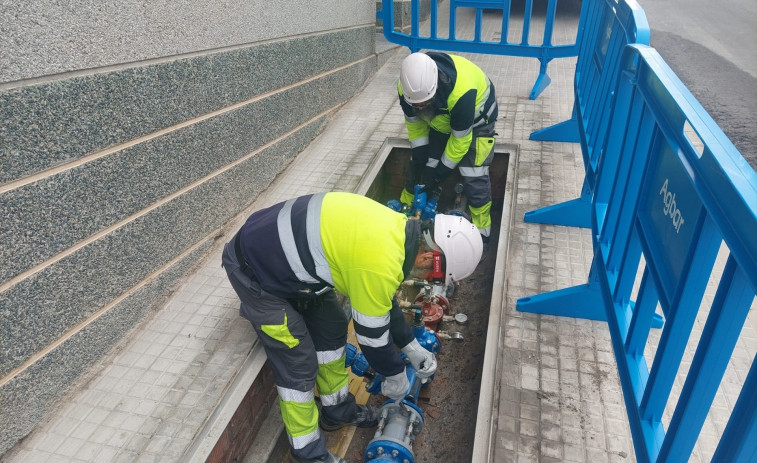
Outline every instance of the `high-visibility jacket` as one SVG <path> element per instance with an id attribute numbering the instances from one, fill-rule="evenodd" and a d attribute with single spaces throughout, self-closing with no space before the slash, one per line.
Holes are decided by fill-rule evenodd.
<path id="1" fill-rule="evenodd" d="M 389 328 L 393 295 L 403 279 L 403 271 L 407 217 L 361 195 L 339 192 L 331 192 L 305 196 L 290 200 L 253 213 L 240 230 L 241 247 L 246 262 L 263 290 L 285 299 L 311 298 L 333 288 L 350 299 L 355 332 L 362 351 L 373 368 L 383 375 L 395 375 L 404 369 L 404 363 L 394 347 Z M 415 256 L 408 256 L 411 263 Z"/>
<path id="2" fill-rule="evenodd" d="M 429 142 L 429 133 L 431 129 L 450 135 L 438 169 L 450 171 L 455 168 L 468 151 L 472 142 L 474 129 L 485 125 L 494 120 L 492 112 L 496 111 L 494 87 L 490 80 L 480 68 L 470 61 L 460 56 L 428 51 L 427 55 L 436 62 L 438 70 L 438 79 L 437 88 L 433 102 L 423 110 L 416 110 L 404 100 L 401 84 L 398 80 L 398 90 L 400 103 L 404 113 L 408 136 L 413 151 L 426 149 Z M 440 174 L 442 178 L 446 176 L 445 172 Z"/>

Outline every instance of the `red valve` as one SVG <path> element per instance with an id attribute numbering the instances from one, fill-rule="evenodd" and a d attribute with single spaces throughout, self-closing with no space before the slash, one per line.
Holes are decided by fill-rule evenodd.
<path id="1" fill-rule="evenodd" d="M 445 297 L 439 296 L 433 296 L 427 299 L 424 293 L 422 291 L 416 298 L 415 302 L 421 306 L 421 311 L 425 327 L 431 330 L 437 331 L 438 325 L 442 320 L 445 314 L 449 314 L 450 308 L 449 303 Z"/>
<path id="2" fill-rule="evenodd" d="M 442 281 L 444 278 L 444 274 L 442 270 L 442 255 L 440 251 L 434 250 L 433 253 L 433 262 L 432 271 L 430 277 L 431 281 Z"/>

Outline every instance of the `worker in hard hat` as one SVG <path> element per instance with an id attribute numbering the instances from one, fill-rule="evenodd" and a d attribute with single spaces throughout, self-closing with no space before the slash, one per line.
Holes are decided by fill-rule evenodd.
<path id="1" fill-rule="evenodd" d="M 468 59 L 458 56 L 438 52 L 418 53 L 411 54 L 402 61 L 398 86 L 399 100 L 403 111 L 411 148 L 411 160 L 400 201 L 408 205 L 412 204 L 414 185 L 424 184 L 426 190 L 433 191 L 457 168 L 463 180 L 464 192 L 473 223 L 478 229 L 487 244 L 491 233 L 491 218 L 490 211 L 492 202 L 489 167 L 492 163 L 495 131 L 494 126 L 499 113 L 493 84 L 482 70 Z"/>
<path id="2" fill-rule="evenodd" d="M 232 286 L 241 300 L 240 314 L 250 321 L 264 347 L 274 374 L 283 420 L 291 447 L 290 456 L 294 462 L 345 462 L 328 451 L 321 430 L 332 431 L 347 425 L 370 427 L 377 425 L 379 417 L 377 407 L 357 404 L 349 391 L 345 357 L 349 315 L 338 302 L 335 291 L 349 297 L 354 328 L 358 344 L 371 367 L 384 377 L 381 392 L 391 399 L 402 400 L 410 387 L 397 346 L 417 370 L 418 378 L 429 378 L 436 370 L 436 358 L 416 341 L 394 297 L 395 292 L 419 256 L 420 240 L 438 245 L 446 259 L 445 276 L 450 283 L 464 278 L 473 272 L 482 254 L 482 242 L 476 228 L 463 217 L 438 215 L 432 228 L 365 197 L 351 193 L 333 192 L 300 197 L 254 212 L 223 250 L 222 262 Z M 314 385 L 318 388 L 321 405 L 320 416 L 314 398 Z"/>

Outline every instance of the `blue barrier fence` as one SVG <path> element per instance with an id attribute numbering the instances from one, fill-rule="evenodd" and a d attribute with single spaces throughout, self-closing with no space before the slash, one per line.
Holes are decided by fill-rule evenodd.
<path id="1" fill-rule="evenodd" d="M 582 31 L 578 41 L 579 49 L 574 82 L 574 106 L 571 119 L 531 133 L 530 139 L 539 141 L 580 142 L 585 170 L 585 177 L 580 198 L 575 199 L 527 212 L 523 219 L 528 222 L 591 228 L 590 206 L 595 180 L 597 163 L 607 130 L 608 116 L 619 69 L 618 62 L 627 44 L 635 43 L 648 45 L 650 34 L 645 14 L 634 0 L 596 0 L 585 2 L 581 20 L 583 24 Z"/>
<path id="2" fill-rule="evenodd" d="M 539 58 L 541 71 L 530 97 L 534 99 L 550 83 L 545 68 L 552 58 L 578 55 L 574 87 L 575 99 L 572 119 L 532 134 L 532 140 L 581 142 L 586 174 L 581 198 L 527 213 L 524 221 L 592 228 L 594 257 L 587 284 L 520 299 L 516 304 L 519 311 L 608 321 L 638 462 L 687 461 L 695 445 L 757 293 L 757 175 L 654 49 L 647 47 L 650 32 L 642 9 L 632 0 L 583 0 L 576 44 L 553 47 L 551 39 L 557 0 L 548 0 L 542 45 L 529 45 L 533 0 L 526 0 L 520 43 L 506 41 L 511 21 L 509 0 L 450 0 L 448 37 L 439 38 L 437 0 L 431 1 L 429 34 L 420 36 L 419 0 L 412 0 L 411 33 L 395 31 L 393 0 L 382 0 L 382 15 L 385 38 L 413 50 L 430 49 Z M 712 459 L 718 462 L 755 462 L 757 453 L 757 356 L 752 355 L 752 365 Z M 502 9 L 501 38 L 497 41 L 484 41 L 483 12 L 487 9 Z M 456 14 L 459 7 L 475 8 L 475 27 L 472 40 L 456 36 Z M 662 327 L 650 369 L 644 356 L 651 330 Z M 696 350 L 688 370 L 680 365 L 691 338 Z M 700 338 L 691 335 L 699 314 L 706 321 Z M 675 379 L 684 378 L 681 394 L 672 394 Z M 713 299 L 704 297 L 707 285 L 718 287 Z M 666 429 L 662 416 L 672 410 Z"/>
<path id="3" fill-rule="evenodd" d="M 566 44 L 552 44 L 552 33 L 557 11 L 558 0 L 548 0 L 544 15 L 534 13 L 534 0 L 524 0 L 524 11 L 513 12 L 511 0 L 448 0 L 449 10 L 440 13 L 439 0 L 430 0 L 429 30 L 425 34 L 421 34 L 420 0 L 411 0 L 411 22 L 410 31 L 395 30 L 395 20 L 396 10 L 403 3 L 392 0 L 382 0 L 382 10 L 376 14 L 382 19 L 383 33 L 388 41 L 408 47 L 413 52 L 425 49 L 537 58 L 540 62 L 540 70 L 535 83 L 530 93 L 530 99 L 536 99 L 551 81 L 547 73 L 548 64 L 552 59 L 577 56 L 578 48 L 576 41 Z M 475 10 L 475 26 L 472 38 L 458 38 L 457 23 L 458 10 L 462 8 Z M 497 34 L 486 34 L 484 28 L 484 11 L 494 10 L 501 14 L 500 26 L 490 30 L 497 30 Z M 544 28 L 540 43 L 535 44 L 529 43 L 532 30 L 536 23 Z M 511 30 L 521 30 L 518 41 L 511 41 L 508 37 Z M 440 18 L 449 19 L 447 32 L 440 30 Z"/>
<path id="4" fill-rule="evenodd" d="M 589 284 L 518 300 L 518 310 L 579 317 L 604 312 L 609 326 L 638 462 L 688 461 L 714 399 L 757 292 L 757 175 L 655 50 L 642 45 L 628 45 L 618 65 L 619 72 L 602 151 L 598 159 L 596 183 L 591 208 L 594 255 Z M 757 358 L 753 357 L 751 369 L 712 461 L 757 462 Z M 644 352 L 658 306 L 666 319 L 650 370 Z M 707 318 L 688 372 L 680 366 L 699 313 Z M 680 395 L 671 404 L 671 392 L 678 374 L 685 378 Z M 712 301 L 704 297 L 708 283 L 718 288 Z M 666 409 L 674 409 L 666 431 L 662 419 Z M 580 300 L 582 304 L 570 315 L 563 308 Z"/>

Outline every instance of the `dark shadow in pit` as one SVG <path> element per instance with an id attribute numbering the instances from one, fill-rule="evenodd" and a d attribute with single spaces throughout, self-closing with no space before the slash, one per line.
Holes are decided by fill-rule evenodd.
<path id="1" fill-rule="evenodd" d="M 404 185 L 405 174 L 408 167 L 410 156 L 410 148 L 395 147 L 389 152 L 383 165 L 364 195 L 385 204 L 392 199 L 398 199 Z M 493 202 L 492 207 L 492 219 L 495 213 L 500 217 L 505 193 L 509 157 L 509 153 L 495 153 L 490 170 Z M 442 185 L 442 193 L 439 200 L 438 212 L 444 212 L 452 207 L 456 196 L 454 186 L 462 181 L 457 168 Z M 493 232 L 491 237 L 497 237 Z"/>

